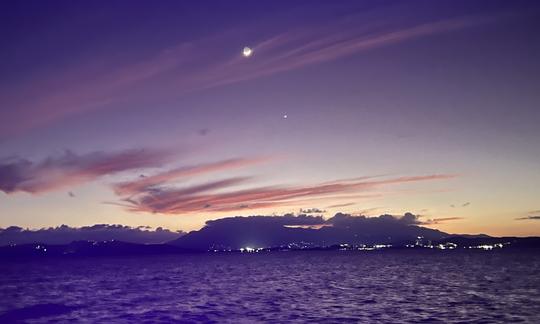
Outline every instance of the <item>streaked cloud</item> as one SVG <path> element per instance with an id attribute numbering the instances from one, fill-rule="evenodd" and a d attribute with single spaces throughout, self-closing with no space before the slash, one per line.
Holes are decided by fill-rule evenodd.
<path id="1" fill-rule="evenodd" d="M 516 218 L 516 220 L 540 220 L 540 216 L 528 216 L 524 217 Z"/>
<path id="2" fill-rule="evenodd" d="M 428 219 L 424 221 L 421 221 L 420 224 L 425 225 L 433 225 L 440 224 L 446 222 L 452 221 L 461 220 L 464 218 L 462 217 L 447 217 L 443 218 L 436 218 Z"/>
<path id="3" fill-rule="evenodd" d="M 97 179 L 102 176 L 119 173 L 125 171 L 160 166 L 171 157 L 172 153 L 168 151 L 138 149 L 110 153 L 102 152 L 95 152 L 79 155 L 71 151 L 66 151 L 61 155 L 47 158 L 39 162 L 35 162 L 22 158 L 17 157 L 7 158 L 0 160 L 0 191 L 9 194 L 19 192 L 24 192 L 36 194 L 74 186 Z"/>
<path id="4" fill-rule="evenodd" d="M 455 205 L 457 204 L 451 204 L 450 207 L 453 208 L 457 208 L 461 207 L 462 208 L 470 206 L 471 204 L 470 202 L 466 202 L 461 204 Z"/>
<path id="5" fill-rule="evenodd" d="M 367 26 L 359 24 L 361 17 L 346 17 L 342 21 L 284 31 L 278 31 L 257 42 L 253 47 L 255 55 L 248 59 L 240 55 L 240 49 L 236 52 L 222 51 L 223 55 L 213 55 L 205 60 L 201 60 L 201 52 L 212 53 L 214 48 L 227 48 L 227 44 L 234 44 L 241 31 L 231 30 L 212 36 L 162 48 L 143 60 L 128 63 L 114 62 L 82 62 L 76 69 L 56 71 L 56 75 L 30 79 L 25 83 L 11 86 L 17 91 L 0 90 L 0 100 L 11 108 L 0 113 L 0 136 L 7 136 L 54 122 L 67 116 L 104 108 L 110 109 L 141 101 L 154 104 L 192 92 L 267 76 L 333 60 L 420 37 L 453 31 L 488 22 L 498 18 L 494 16 L 469 16 L 427 21 L 423 19 L 397 22 L 390 20 Z"/>
<path id="6" fill-rule="evenodd" d="M 338 194 L 363 192 L 382 186 L 424 181 L 450 179 L 456 175 L 436 175 L 402 177 L 378 180 L 348 181 L 325 183 L 307 186 L 285 186 L 263 187 L 222 192 L 211 192 L 217 189 L 225 189 L 229 186 L 243 182 L 246 178 L 235 178 L 179 189 L 173 189 L 169 188 L 146 190 L 125 200 L 130 211 L 148 212 L 168 214 L 179 214 L 199 212 L 226 212 L 250 209 L 257 209 L 287 205 L 293 201 Z"/>
<path id="7" fill-rule="evenodd" d="M 356 204 L 357 203 L 351 202 L 348 203 L 336 204 L 325 207 L 329 209 L 334 208 L 338 208 L 352 206 Z"/>
<path id="8" fill-rule="evenodd" d="M 271 158 L 263 157 L 258 158 L 239 158 L 226 160 L 194 166 L 182 167 L 163 172 L 150 176 L 144 176 L 134 181 L 124 182 L 116 184 L 113 187 L 114 191 L 119 195 L 126 195 L 135 194 L 150 188 L 166 183 L 184 178 L 222 171 L 229 170 L 251 166 L 263 163 L 269 161 Z"/>

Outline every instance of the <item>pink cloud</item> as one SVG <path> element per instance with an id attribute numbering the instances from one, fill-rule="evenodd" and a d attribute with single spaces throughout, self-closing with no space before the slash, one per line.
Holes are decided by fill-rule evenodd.
<path id="1" fill-rule="evenodd" d="M 158 103 L 166 98 L 177 97 L 187 93 L 275 74 L 337 59 L 369 50 L 424 36 L 447 32 L 490 21 L 497 17 L 463 17 L 451 19 L 413 24 L 387 22 L 372 26 L 359 26 L 355 19 L 349 19 L 344 22 L 278 33 L 254 45 L 254 56 L 247 60 L 239 54 L 232 57 L 216 56 L 209 60 L 201 60 L 201 51 L 226 46 L 237 32 L 231 31 L 203 39 L 171 46 L 142 61 L 131 63 L 107 62 L 103 63 L 89 62 L 74 70 L 59 71 L 53 76 L 47 75 L 24 84 L 14 85 L 11 90 L 0 89 L 0 101 L 11 109 L 0 112 L 0 136 L 7 136 L 52 123 L 67 116 L 104 108 L 112 109 L 143 100 L 147 102 Z"/>
<path id="2" fill-rule="evenodd" d="M 19 158 L 12 158 L 0 160 L 0 190 L 7 194 L 17 192 L 38 193 L 51 191 L 76 185 L 91 181 L 103 176 L 130 170 L 162 166 L 172 155 L 171 151 L 145 150 L 141 149 L 110 153 L 96 152 L 82 155 L 78 155 L 70 151 L 66 151 L 62 156 L 51 157 L 39 162 L 34 162 Z"/>
<path id="3" fill-rule="evenodd" d="M 296 200 L 321 197 L 334 194 L 356 193 L 387 185 L 423 181 L 450 179 L 456 175 L 442 175 L 403 177 L 374 181 L 344 181 L 339 183 L 319 184 L 310 186 L 288 187 L 267 187 L 238 190 L 221 193 L 212 193 L 213 190 L 227 188 L 230 184 L 235 185 L 244 180 L 236 178 L 207 184 L 207 185 L 191 187 L 180 189 L 157 189 L 143 192 L 130 198 L 127 202 L 131 205 L 128 209 L 132 211 L 137 211 L 170 214 L 177 214 L 207 211 L 208 212 L 229 211 L 274 207 L 287 205 Z"/>
<path id="4" fill-rule="evenodd" d="M 325 207 L 329 209 L 334 208 L 339 208 L 352 206 L 356 204 L 357 203 L 351 202 L 348 203 L 336 204 Z"/>
<path id="5" fill-rule="evenodd" d="M 150 176 L 144 177 L 134 181 L 125 182 L 119 183 L 113 186 L 115 192 L 119 195 L 128 195 L 137 193 L 143 191 L 148 188 L 154 187 L 168 182 L 184 178 L 221 171 L 241 168 L 267 162 L 271 159 L 266 157 L 259 158 L 241 158 L 231 159 L 205 164 L 194 166 L 177 168 Z"/>

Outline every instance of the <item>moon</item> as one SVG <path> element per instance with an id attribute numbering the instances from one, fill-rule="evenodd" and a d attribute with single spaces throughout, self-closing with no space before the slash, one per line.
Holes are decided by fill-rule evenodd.
<path id="1" fill-rule="evenodd" d="M 250 57 L 252 55 L 253 51 L 251 48 L 246 46 L 246 47 L 243 48 L 243 52 L 242 53 L 244 57 Z"/>

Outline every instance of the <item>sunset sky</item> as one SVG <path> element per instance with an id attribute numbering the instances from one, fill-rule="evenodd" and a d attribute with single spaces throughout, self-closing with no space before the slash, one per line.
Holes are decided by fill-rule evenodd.
<path id="1" fill-rule="evenodd" d="M 540 4 L 536 1 L 67 1 L 1 1 L 0 10 L 0 228 L 12 225 L 35 228 L 61 225 L 79 226 L 102 223 L 190 230 L 201 228 L 206 220 L 238 215 L 278 215 L 303 210 L 330 217 L 338 212 L 367 215 L 415 213 L 430 227 L 453 233 L 484 233 L 492 235 L 540 235 Z M 245 46 L 254 50 L 249 58 L 241 55 Z"/>

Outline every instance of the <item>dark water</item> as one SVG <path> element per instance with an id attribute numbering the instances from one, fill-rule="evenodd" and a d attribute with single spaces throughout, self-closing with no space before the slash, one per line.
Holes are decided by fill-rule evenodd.
<path id="1" fill-rule="evenodd" d="M 20 320 L 31 323 L 58 322 L 98 322 L 102 323 L 145 322 L 311 322 L 386 322 L 391 323 L 414 322 L 515 322 L 540 323 L 540 254 L 535 252 L 433 251 L 403 251 L 337 252 L 284 252 L 257 254 L 221 254 L 107 258 L 91 258 L 75 260 L 49 260 L 0 263 L 0 323 L 8 323 Z"/>

